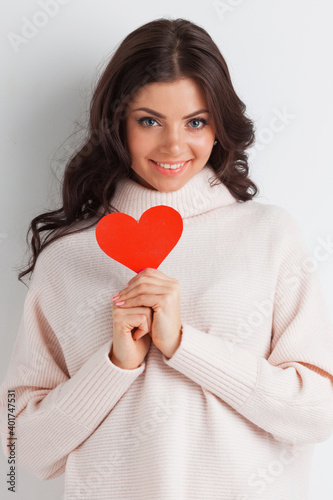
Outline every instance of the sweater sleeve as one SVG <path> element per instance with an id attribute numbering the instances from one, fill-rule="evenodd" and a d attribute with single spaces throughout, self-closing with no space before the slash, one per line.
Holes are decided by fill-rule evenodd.
<path id="1" fill-rule="evenodd" d="M 17 447 L 17 463 L 40 479 L 45 480 L 59 476 L 64 472 L 68 455 L 89 437 L 101 423 L 131 385 L 145 369 L 145 360 L 138 368 L 131 370 L 122 369 L 113 364 L 109 358 L 112 339 L 96 347 L 89 357 L 70 378 L 61 346 L 50 326 L 43 310 L 41 296 L 36 285 L 32 283 L 26 297 L 22 319 L 6 377 L 0 388 L 1 430 L 2 448 L 7 458 L 9 454 L 9 444 L 15 436 Z M 14 436 L 9 434 L 8 409 L 8 391 L 15 391 L 14 428 Z"/>
<path id="2" fill-rule="evenodd" d="M 268 359 L 259 357 L 244 347 L 226 340 L 221 336 L 214 336 L 183 323 L 183 332 L 180 345 L 171 358 L 163 357 L 164 362 L 200 385 L 204 391 L 210 392 L 228 404 L 244 417 L 262 429 L 270 433 L 279 441 L 304 444 L 325 441 L 333 432 L 333 331 L 317 274 L 311 267 L 311 262 L 300 230 L 294 218 L 289 214 L 281 242 L 278 276 L 273 304 L 273 313 L 271 337 L 271 347 Z"/>

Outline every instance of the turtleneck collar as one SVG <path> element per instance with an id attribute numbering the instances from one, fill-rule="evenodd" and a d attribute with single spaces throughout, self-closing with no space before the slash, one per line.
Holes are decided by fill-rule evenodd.
<path id="1" fill-rule="evenodd" d="M 131 216 L 138 220 L 145 211 L 154 206 L 161 205 L 170 206 L 179 212 L 184 219 L 208 212 L 208 211 L 235 203 L 237 200 L 230 192 L 226 186 L 216 177 L 215 172 L 209 164 L 207 164 L 181 188 L 179 190 L 170 192 L 163 192 L 144 187 L 132 179 L 127 178 L 120 180 L 117 186 L 116 191 L 111 201 L 111 205 L 121 212 Z M 218 179 L 219 184 L 211 185 L 215 179 Z"/>

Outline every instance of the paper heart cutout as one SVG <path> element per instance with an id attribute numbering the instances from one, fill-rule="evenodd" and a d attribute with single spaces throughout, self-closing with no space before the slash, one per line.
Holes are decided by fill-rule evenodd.
<path id="1" fill-rule="evenodd" d="M 132 217 L 126 214 L 118 212 L 112 213 L 105 216 L 99 221 L 96 227 L 96 237 L 99 247 L 110 257 L 137 273 L 148 267 L 157 269 L 161 263 L 176 245 L 180 238 L 183 230 L 183 221 L 179 212 L 171 207 L 163 205 L 159 205 L 149 209 L 142 214 L 138 222 Z"/>

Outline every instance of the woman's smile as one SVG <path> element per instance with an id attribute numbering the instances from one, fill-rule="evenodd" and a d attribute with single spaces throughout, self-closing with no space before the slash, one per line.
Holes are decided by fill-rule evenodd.
<path id="1" fill-rule="evenodd" d="M 159 171 L 164 175 L 175 175 L 179 174 L 184 171 L 187 166 L 189 166 L 191 160 L 185 161 L 186 162 L 168 163 L 164 163 L 156 162 L 153 160 L 149 160 L 154 164 L 155 168 Z"/>

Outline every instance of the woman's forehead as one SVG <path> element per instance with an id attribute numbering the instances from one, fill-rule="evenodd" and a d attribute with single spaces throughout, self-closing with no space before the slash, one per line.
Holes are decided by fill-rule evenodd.
<path id="1" fill-rule="evenodd" d="M 131 109 L 146 105 L 150 107 L 163 104 L 163 102 L 167 105 L 178 101 L 178 106 L 186 108 L 188 103 L 190 108 L 195 104 L 205 108 L 207 105 L 204 91 L 199 84 L 192 79 L 186 78 L 172 82 L 154 82 L 146 84 L 137 91 L 130 104 Z"/>

